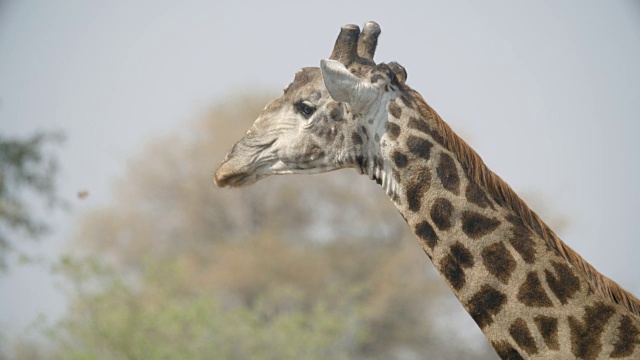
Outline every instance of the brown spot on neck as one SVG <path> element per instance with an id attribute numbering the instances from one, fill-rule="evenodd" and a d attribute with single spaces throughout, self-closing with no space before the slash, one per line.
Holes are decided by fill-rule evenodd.
<path id="1" fill-rule="evenodd" d="M 430 186 L 430 173 L 427 171 L 418 171 L 413 177 L 409 179 L 406 191 L 407 204 L 410 211 L 415 212 L 419 211 L 421 206 L 423 195 L 429 190 Z"/>
<path id="2" fill-rule="evenodd" d="M 444 140 L 442 136 L 438 133 L 430 128 L 426 121 L 421 119 L 418 119 L 414 117 L 410 117 L 408 123 L 408 128 L 414 129 L 430 136 L 433 140 L 441 145 L 444 145 Z"/>
<path id="3" fill-rule="evenodd" d="M 408 122 L 408 126 L 409 128 L 417 130 L 424 133 L 428 135 L 430 135 L 431 132 L 427 124 L 424 120 L 420 120 L 414 117 L 410 117 Z"/>
<path id="4" fill-rule="evenodd" d="M 473 239 L 478 239 L 492 232 L 497 228 L 500 223 L 497 219 L 487 217 L 478 213 L 473 212 L 469 211 L 464 211 L 462 214 L 462 229 L 464 233 L 468 236 Z"/>
<path id="5" fill-rule="evenodd" d="M 598 358 L 602 349 L 601 336 L 606 324 L 614 313 L 614 310 L 612 306 L 600 302 L 584 308 L 586 309 L 581 321 L 572 315 L 568 317 L 570 331 L 571 345 L 572 353 L 577 357 L 584 360 L 594 360 Z"/>
<path id="6" fill-rule="evenodd" d="M 395 150 L 392 154 L 392 159 L 397 168 L 403 168 L 407 166 L 408 164 L 408 160 L 407 156 L 403 153 L 399 151 Z"/>
<path id="7" fill-rule="evenodd" d="M 422 221 L 416 225 L 414 229 L 414 233 L 432 250 L 437 245 L 438 241 L 438 237 L 435 232 L 431 225 L 427 221 Z"/>
<path id="8" fill-rule="evenodd" d="M 410 96 L 403 92 L 400 96 L 400 98 L 402 102 L 407 108 L 412 109 L 414 108 L 413 104 L 411 102 Z"/>
<path id="9" fill-rule="evenodd" d="M 543 340 L 549 349 L 554 350 L 559 350 L 560 346 L 558 342 L 558 319 L 548 316 L 540 315 L 535 317 L 534 318 L 534 322 L 538 330 L 542 336 Z"/>
<path id="10" fill-rule="evenodd" d="M 460 181 L 457 168 L 453 159 L 451 156 L 445 153 L 441 153 L 439 162 L 436 171 L 444 188 L 449 191 L 456 195 L 460 194 L 459 193 Z"/>
<path id="11" fill-rule="evenodd" d="M 473 182 L 469 181 L 465 193 L 465 195 L 468 201 L 482 208 L 492 207 L 492 209 L 496 209 L 492 203 L 481 188 Z"/>
<path id="12" fill-rule="evenodd" d="M 482 329 L 493 323 L 493 317 L 499 313 L 507 302 L 507 296 L 489 285 L 486 284 L 482 285 L 481 289 L 469 299 L 466 305 L 468 312 L 479 326 Z"/>
<path id="13" fill-rule="evenodd" d="M 389 122 L 388 126 L 387 133 L 390 139 L 395 140 L 399 135 L 401 131 L 401 130 L 400 126 L 395 123 Z"/>
<path id="14" fill-rule="evenodd" d="M 530 355 L 538 354 L 538 349 L 525 320 L 521 318 L 517 318 L 509 327 L 509 333 L 514 340 L 518 345 L 523 350 Z"/>
<path id="15" fill-rule="evenodd" d="M 512 215 L 508 215 L 505 219 L 513 225 L 512 231 L 512 235 L 509 239 L 509 241 L 512 246 L 520 255 L 527 264 L 533 264 L 535 261 L 535 256 L 536 254 L 531 231 L 524 225 L 520 219 Z"/>
<path id="16" fill-rule="evenodd" d="M 431 148 L 433 147 L 433 144 L 427 140 L 416 136 L 410 135 L 407 140 L 407 147 L 411 153 L 422 159 L 427 160 L 429 159 L 430 155 Z"/>
<path id="17" fill-rule="evenodd" d="M 486 269 L 494 276 L 503 283 L 507 284 L 511 275 L 516 267 L 516 263 L 513 257 L 506 247 L 503 242 L 498 242 L 489 246 L 488 246 L 482 250 L 481 254 L 483 259 L 483 263 Z"/>
<path id="18" fill-rule="evenodd" d="M 444 198 L 437 198 L 434 202 L 431 208 L 430 213 L 431 218 L 433 222 L 439 230 L 443 231 L 451 228 L 452 224 L 451 218 L 454 210 L 453 206 L 450 201 Z"/>
<path id="19" fill-rule="evenodd" d="M 611 358 L 623 358 L 632 355 L 637 345 L 640 345 L 640 332 L 637 326 L 631 318 L 625 314 L 621 319 L 618 328 L 618 340 L 613 344 L 614 348 L 610 355 Z"/>
<path id="20" fill-rule="evenodd" d="M 580 290 L 580 282 L 578 277 L 572 272 L 575 271 L 566 264 L 557 262 L 552 262 L 555 274 L 549 270 L 545 270 L 545 278 L 549 287 L 560 301 L 563 304 L 567 304 L 568 300 L 572 298 L 574 294 Z"/>
<path id="21" fill-rule="evenodd" d="M 527 274 L 527 278 L 520 287 L 517 295 L 517 299 L 524 304 L 531 307 L 551 307 L 553 305 L 541 284 L 539 277 L 535 271 L 532 271 Z"/>
<path id="22" fill-rule="evenodd" d="M 466 284 L 466 277 L 464 269 L 472 267 L 474 263 L 473 257 L 470 251 L 460 242 L 457 242 L 451 246 L 450 251 L 440 262 L 440 271 L 447 280 L 454 290 L 459 291 Z"/>
<path id="23" fill-rule="evenodd" d="M 395 118 L 400 118 L 402 114 L 402 108 L 393 100 L 388 103 L 388 112 Z"/>

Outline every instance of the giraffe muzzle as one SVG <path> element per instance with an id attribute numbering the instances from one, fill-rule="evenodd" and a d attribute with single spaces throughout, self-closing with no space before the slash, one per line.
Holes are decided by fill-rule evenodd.
<path id="1" fill-rule="evenodd" d="M 240 174 L 231 172 L 223 166 L 220 166 L 217 170 L 214 177 L 214 183 L 219 187 L 223 187 L 232 186 L 242 180 L 243 174 Z"/>
<path id="2" fill-rule="evenodd" d="M 270 175 L 269 169 L 269 165 L 261 165 L 256 168 L 242 169 L 234 167 L 232 163 L 224 162 L 217 170 L 214 177 L 214 183 L 219 187 L 236 187 L 247 186 L 253 184 L 261 179 Z"/>
<path id="3" fill-rule="evenodd" d="M 271 175 L 270 167 L 277 161 L 273 149 L 271 148 L 275 141 L 274 139 L 264 140 L 246 136 L 233 146 L 230 152 L 216 171 L 214 178 L 214 183 L 221 188 L 226 186 L 237 187 L 250 185 L 265 177 Z"/>

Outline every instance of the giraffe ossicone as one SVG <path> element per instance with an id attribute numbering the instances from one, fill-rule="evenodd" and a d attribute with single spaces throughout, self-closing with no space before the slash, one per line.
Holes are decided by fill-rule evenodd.
<path id="1" fill-rule="evenodd" d="M 267 176 L 298 173 L 311 174 L 352 167 L 374 180 L 382 186 L 418 238 L 424 250 L 502 359 L 563 359 L 640 358 L 640 301 L 597 271 L 556 236 L 507 184 L 487 168 L 480 158 L 406 82 L 406 70 L 396 62 L 376 64 L 373 59 L 381 29 L 375 22 L 367 22 L 361 31 L 357 25 L 346 25 L 341 30 L 329 59 L 321 61 L 320 67 L 302 68 L 281 97 L 270 102 L 242 139 L 234 145 L 217 171 L 214 180 L 220 187 L 249 185 Z"/>

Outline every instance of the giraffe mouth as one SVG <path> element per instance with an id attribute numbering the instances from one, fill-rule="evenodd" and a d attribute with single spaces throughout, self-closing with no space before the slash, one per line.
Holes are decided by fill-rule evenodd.
<path id="1" fill-rule="evenodd" d="M 220 175 L 219 176 L 217 172 L 214 178 L 214 183 L 219 187 L 228 187 L 226 186 L 235 187 L 239 187 L 246 183 L 247 186 L 250 181 L 249 177 L 245 174 L 230 174 Z M 251 181 L 252 183 L 256 181 Z"/>
<path id="2" fill-rule="evenodd" d="M 322 166 L 318 165 L 316 161 L 303 162 L 303 163 L 288 164 L 280 161 L 270 164 L 263 164 L 254 169 L 247 171 L 235 171 L 227 168 L 224 163 L 216 172 L 214 179 L 215 184 L 220 187 L 241 187 L 251 185 L 271 175 L 306 174 L 315 174 L 328 172 L 338 170 L 339 166 L 324 165 Z"/>
<path id="3" fill-rule="evenodd" d="M 220 187 L 239 187 L 251 185 L 268 176 L 271 175 L 268 171 L 269 165 L 263 165 L 252 171 L 235 171 L 227 168 L 224 163 L 216 172 L 214 179 L 215 184 Z"/>

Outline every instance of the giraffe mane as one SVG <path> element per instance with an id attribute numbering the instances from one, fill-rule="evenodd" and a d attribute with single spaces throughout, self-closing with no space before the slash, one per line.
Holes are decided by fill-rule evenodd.
<path id="1" fill-rule="evenodd" d="M 435 122 L 438 134 L 442 139 L 446 148 L 456 155 L 470 179 L 483 188 L 497 201 L 512 210 L 522 220 L 524 224 L 545 240 L 549 246 L 585 275 L 587 281 L 593 290 L 612 302 L 623 306 L 640 319 L 640 300 L 613 281 L 599 272 L 583 258 L 560 239 L 550 227 L 532 210 L 528 206 L 505 181 L 487 167 L 482 159 L 463 139 L 459 137 L 441 117 L 426 102 L 419 93 L 405 85 L 407 93 L 411 94 L 418 111 L 424 119 L 430 119 Z"/>

